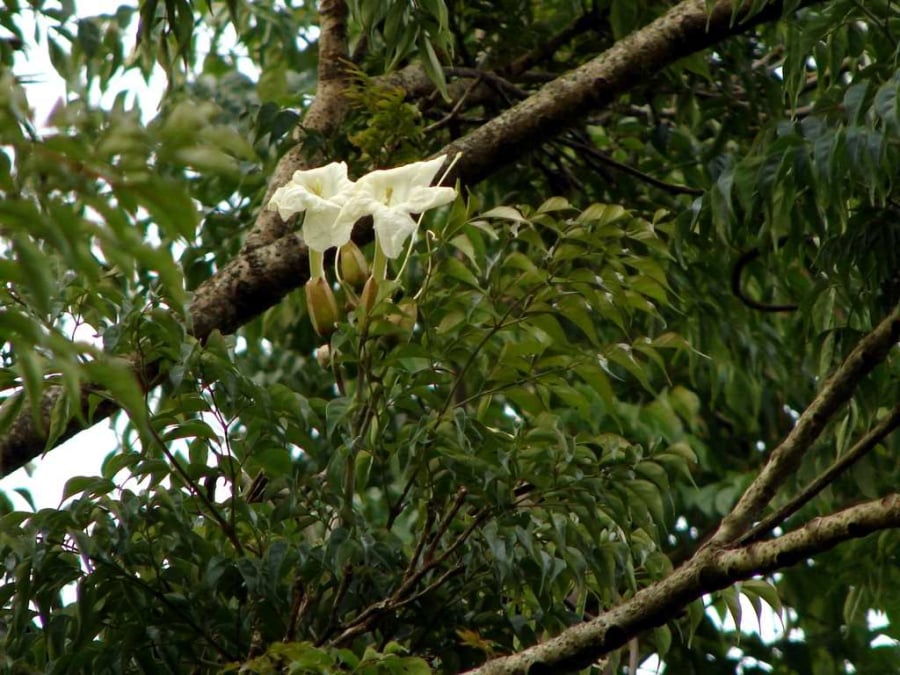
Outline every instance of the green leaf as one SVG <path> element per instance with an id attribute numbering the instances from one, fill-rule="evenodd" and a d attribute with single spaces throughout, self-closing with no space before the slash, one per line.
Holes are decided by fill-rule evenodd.
<path id="1" fill-rule="evenodd" d="M 513 207 L 507 206 L 497 206 L 481 214 L 485 218 L 493 218 L 506 220 L 510 220 L 516 222 L 528 222 L 527 218 L 525 218 L 519 210 Z"/>
<path id="2" fill-rule="evenodd" d="M 422 61 L 423 67 L 430 80 L 434 83 L 444 100 L 450 102 L 450 97 L 442 65 L 432 45 L 431 40 L 426 37 L 421 40 L 420 49 L 420 57 Z"/>
<path id="3" fill-rule="evenodd" d="M 88 58 L 94 58 L 97 54 L 101 45 L 101 35 L 100 28 L 94 20 L 90 19 L 83 19 L 78 21 L 77 26 L 77 34 L 78 44 Z"/>
<path id="4" fill-rule="evenodd" d="M 671 630 L 666 626 L 661 626 L 653 630 L 653 638 L 657 653 L 659 654 L 660 658 L 664 658 L 671 646 L 672 640 Z"/>
<path id="5" fill-rule="evenodd" d="M 17 356 L 16 363 L 18 372 L 22 380 L 31 411 L 33 420 L 38 430 L 44 427 L 41 402 L 44 389 L 43 368 L 43 359 L 32 349 L 22 346 L 16 352 Z"/>
<path id="6" fill-rule="evenodd" d="M 254 449 L 248 461 L 248 467 L 253 468 L 257 467 L 263 471 L 265 475 L 271 478 L 289 475 L 291 470 L 291 458 L 290 454 L 286 448 L 277 448 L 273 447 L 260 450 Z"/>
<path id="7" fill-rule="evenodd" d="M 51 301 L 57 293 L 56 287 L 52 272 L 51 258 L 25 237 L 15 237 L 14 246 L 18 263 L 22 266 L 21 270 L 27 280 L 27 286 L 37 310 L 45 316 L 51 313 Z"/>
<path id="8" fill-rule="evenodd" d="M 116 403 L 126 410 L 135 426 L 140 429 L 144 429 L 147 421 L 147 405 L 144 398 L 144 392 L 131 365 L 126 360 L 111 358 L 101 358 L 93 361 L 85 365 L 86 379 L 102 386 Z"/>
<path id="9" fill-rule="evenodd" d="M 115 484 L 111 481 L 107 479 L 90 476 L 77 476 L 67 480 L 63 490 L 62 500 L 65 500 L 77 494 L 83 493 L 86 496 L 96 496 L 105 494 L 115 489 Z"/>
<path id="10" fill-rule="evenodd" d="M 449 278 L 454 279 L 476 290 L 480 290 L 480 286 L 477 278 L 472 271 L 456 258 L 448 258 L 441 262 L 440 273 L 447 276 Z"/>
<path id="11" fill-rule="evenodd" d="M 746 595 L 755 594 L 762 598 L 769 605 L 776 615 L 782 615 L 783 606 L 776 587 L 769 582 L 763 579 L 751 579 L 741 582 L 741 592 Z"/>
<path id="12" fill-rule="evenodd" d="M 603 227 L 617 221 L 628 213 L 622 206 L 615 204 L 600 204 L 596 203 L 591 205 L 580 214 L 576 220 L 581 223 L 592 223 L 596 227 Z"/>
<path id="13" fill-rule="evenodd" d="M 156 225 L 168 236 L 173 238 L 178 237 L 190 240 L 194 237 L 199 220 L 198 214 L 193 202 L 181 186 L 162 179 L 154 178 L 142 184 L 137 184 L 129 186 L 128 190 L 139 196 L 142 204 L 150 213 Z"/>
<path id="14" fill-rule="evenodd" d="M 329 438 L 334 436 L 338 427 L 344 425 L 353 408 L 351 399 L 342 397 L 329 400 L 325 408 L 326 428 L 326 433 Z"/>
<path id="15" fill-rule="evenodd" d="M 562 197 L 552 197 L 544 202 L 537 208 L 537 213 L 541 214 L 570 209 L 573 208 L 569 201 Z"/>

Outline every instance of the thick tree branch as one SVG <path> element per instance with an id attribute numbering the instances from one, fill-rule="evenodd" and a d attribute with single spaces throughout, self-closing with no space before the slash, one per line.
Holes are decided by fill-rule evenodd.
<path id="1" fill-rule="evenodd" d="M 744 534 L 769 503 L 780 486 L 799 465 L 804 455 L 821 433 L 828 421 L 840 406 L 847 401 L 862 378 L 884 359 L 900 338 L 900 304 L 879 325 L 859 342 L 832 376 L 827 379 L 814 399 L 800 416 L 790 433 L 772 453 L 768 461 L 733 509 L 723 520 L 719 528 L 708 544 L 719 547 L 734 541 Z"/>
<path id="2" fill-rule="evenodd" d="M 710 12 L 707 0 L 685 0 L 655 21 L 617 42 L 609 49 L 585 64 L 551 81 L 532 96 L 442 150 L 450 156 L 463 153 L 453 174 L 467 184 L 478 182 L 504 164 L 509 163 L 535 147 L 534 139 L 547 139 L 625 92 L 647 83 L 662 69 L 680 59 L 765 22 L 780 18 L 783 7 L 783 1 L 769 2 L 763 10 L 744 21 L 751 3 L 743 1 L 735 19 L 735 0 L 718 0 Z M 815 4 L 823 0 L 807 0 L 803 5 Z"/>
<path id="3" fill-rule="evenodd" d="M 782 2 L 774 2 L 747 23 L 730 22 L 734 0 L 719 0 L 711 14 L 706 13 L 705 0 L 685 0 L 656 21 L 623 40 L 592 61 L 546 85 L 536 94 L 444 149 L 447 153 L 463 152 L 457 174 L 467 183 L 474 183 L 507 164 L 535 145 L 532 141 L 558 133 L 565 126 L 631 88 L 645 83 L 660 69 L 681 58 L 760 23 L 780 18 Z M 286 226 L 274 212 L 262 210 L 240 256 L 224 267 L 198 289 L 191 310 L 191 332 L 201 341 L 215 329 L 227 334 L 280 301 L 282 297 L 305 282 L 306 254 L 296 236 L 286 233 Z M 45 451 L 52 403 L 62 394 L 56 387 L 49 387 L 42 397 L 43 423 L 37 426 L 24 406 L 18 411 L 11 430 L 0 442 L 0 475 L 6 475 Z M 305 163 L 297 146 L 283 157 L 270 181 L 270 192 L 288 180 Z M 344 50 L 342 33 L 336 28 L 345 15 L 344 2 L 322 0 L 322 11 L 336 11 L 334 31 L 323 31 L 319 48 L 328 52 L 327 32 L 335 36 L 333 55 Z M 60 441 L 72 436 L 85 426 L 77 419 L 71 420 Z M 87 421 L 94 424 L 117 410 L 111 403 Z M 137 374 L 141 382 L 155 381 L 143 371 L 151 366 L 141 365 Z M 19 405 L 19 397 L 13 397 L 0 409 Z M 340 62 L 320 57 L 320 68 Z M 372 235 L 364 229 L 354 235 L 356 241 Z M 322 117 L 312 116 L 327 124 L 327 115 L 323 110 Z M 325 105 L 327 88 L 319 90 Z M 319 76 L 334 77 L 330 71 Z"/>
<path id="4" fill-rule="evenodd" d="M 319 0 L 318 78 L 316 94 L 304 117 L 301 127 L 298 131 L 301 136 L 305 130 L 312 130 L 327 135 L 335 130 L 346 115 L 347 105 L 345 94 L 348 77 L 346 66 L 348 58 L 347 30 L 346 25 L 348 12 L 345 0 Z M 252 229 L 245 238 L 244 251 L 248 251 L 273 242 L 288 232 L 288 224 L 275 212 L 262 208 Z M 270 178 L 263 205 L 267 204 L 275 190 L 289 181 L 296 170 L 309 168 L 310 158 L 304 156 L 302 144 L 298 143 L 280 159 L 273 174 Z"/>
<path id="5" fill-rule="evenodd" d="M 661 625 L 679 614 L 686 605 L 708 593 L 725 588 L 738 581 L 778 570 L 830 549 L 840 543 L 884 529 L 900 527 L 900 494 L 895 493 L 877 501 L 867 502 L 812 521 L 801 528 L 777 539 L 734 549 L 705 548 L 665 579 L 640 591 L 631 599 L 591 620 L 568 629 L 557 637 L 513 655 L 492 660 L 469 673 L 480 675 L 497 675 L 557 673 L 574 671 L 588 666 L 603 655 L 623 645 L 646 629 Z"/>

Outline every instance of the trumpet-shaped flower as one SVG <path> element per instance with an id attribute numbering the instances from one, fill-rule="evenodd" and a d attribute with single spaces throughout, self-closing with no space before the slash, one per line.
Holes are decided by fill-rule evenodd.
<path id="1" fill-rule="evenodd" d="M 347 177 L 347 166 L 343 161 L 304 171 L 296 171 L 290 182 L 275 191 L 267 206 L 271 210 L 277 210 L 280 216 L 285 220 L 298 213 L 305 212 L 302 230 L 302 236 L 311 253 L 311 269 L 313 277 L 322 276 L 322 254 L 329 248 L 342 246 L 350 240 L 353 223 L 339 218 L 342 209 L 350 199 L 354 191 L 354 183 Z"/>
<path id="2" fill-rule="evenodd" d="M 446 159 L 444 155 L 432 160 L 414 163 L 388 170 L 376 170 L 360 178 L 356 183 L 352 196 L 343 208 L 340 219 L 349 222 L 350 226 L 359 218 L 366 215 L 372 215 L 378 248 L 389 259 L 397 258 L 402 252 L 404 242 L 417 228 L 417 223 L 410 215 L 449 203 L 456 197 L 455 189 L 447 187 L 430 187 L 431 183 Z"/>

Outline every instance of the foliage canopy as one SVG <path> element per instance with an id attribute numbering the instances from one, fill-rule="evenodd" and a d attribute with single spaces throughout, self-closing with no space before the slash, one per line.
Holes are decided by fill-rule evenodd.
<path id="1" fill-rule="evenodd" d="M 623 672 L 655 653 L 670 673 L 888 673 L 900 662 L 900 467 L 895 429 L 900 421 L 900 196 L 893 192 L 900 170 L 900 8 L 886 1 L 625 1 L 322 0 L 318 3 L 148 0 L 101 15 L 76 14 L 73 2 L 7 1 L 0 15 L 0 367 L 0 474 L 8 474 L 110 415 L 122 439 L 97 476 L 72 477 L 60 508 L 23 512 L 0 493 L 0 668 L 5 672 L 257 672 L 262 673 Z M 296 221 L 265 207 L 295 171 L 346 161 L 351 178 L 443 154 L 457 159 L 444 183 L 460 190 L 455 202 L 423 215 L 417 239 L 366 291 L 326 269 L 340 316 L 329 338 L 313 330 L 304 293 L 311 259 Z M 33 119 L 21 73 L 24 13 L 40 17 L 45 47 L 67 91 L 47 122 Z M 168 86 L 158 111 L 141 111 L 124 92 L 103 106 L 99 98 L 128 69 L 167 75 Z M 757 616 L 777 612 L 786 630 L 772 642 L 722 626 L 729 615 L 738 626 L 747 600 Z M 370 263 L 375 255 L 371 219 L 355 224 L 353 238 Z"/>

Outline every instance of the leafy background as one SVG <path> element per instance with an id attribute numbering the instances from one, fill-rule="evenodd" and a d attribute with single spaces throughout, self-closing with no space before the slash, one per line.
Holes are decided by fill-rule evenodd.
<path id="1" fill-rule="evenodd" d="M 39 394 L 52 384 L 63 389 L 50 414 L 48 450 L 73 418 L 88 418 L 109 398 L 121 406 L 119 447 L 97 474 L 69 480 L 63 508 L 21 512 L 5 502 L 0 530 L 5 576 L 0 595 L 3 668 L 65 672 L 228 670 L 316 672 L 455 672 L 534 643 L 611 607 L 665 576 L 710 535 L 841 358 L 899 301 L 900 239 L 893 188 L 898 165 L 897 8 L 890 3 L 824 2 L 676 63 L 468 189 L 451 208 L 426 217 L 419 242 L 395 290 L 419 306 L 412 331 L 386 299 L 366 326 L 349 310 L 330 344 L 335 359 L 321 367 L 301 294 L 295 292 L 233 334 L 193 338 L 189 318 L 192 293 L 239 254 L 279 157 L 297 142 L 293 132 L 317 87 L 316 13 L 308 6 L 150 1 L 97 16 L 76 16 L 73 3 L 29 3 L 49 22 L 48 53 L 68 92 L 47 129 L 36 130 L 14 62 L 15 40 L 0 43 L 0 243 L 2 430 L 22 411 L 39 414 Z M 300 146 L 308 156 L 347 160 L 353 174 L 426 157 L 666 11 L 670 2 L 444 2 L 349 2 L 352 67 L 348 113 L 335 134 L 306 133 Z M 682 616 L 641 636 L 634 649 L 641 659 L 657 653 L 670 672 L 889 673 L 897 659 L 897 531 L 884 531 L 767 578 L 746 581 L 689 605 Z M 897 353 L 870 375 L 784 489 L 789 495 L 817 475 L 896 402 Z M 891 491 L 898 484 L 897 440 L 887 439 L 797 515 L 794 522 Z M 93 96 L 127 68 L 148 76 L 161 66 L 169 84 L 158 111 L 147 119 L 123 95 L 104 106 Z M 780 613 L 786 631 L 772 643 L 724 629 L 708 609 L 740 622 L 741 596 Z M 416 97 L 384 75 L 419 66 L 427 94 Z M 17 37 L 23 5 L 8 1 L 0 25 Z M 232 34 L 261 74 L 256 82 L 238 70 Z M 159 380 L 136 383 L 134 364 L 153 364 Z M 82 411 L 76 403 L 88 382 L 103 382 Z M 791 306 L 793 311 L 761 312 L 744 301 Z M 95 333 L 100 343 L 72 340 L 75 328 Z M 612 655 L 611 669 L 627 666 L 627 650 Z M 74 582 L 77 602 L 62 601 L 60 591 Z M 887 627 L 870 626 L 873 610 L 887 616 Z"/>

